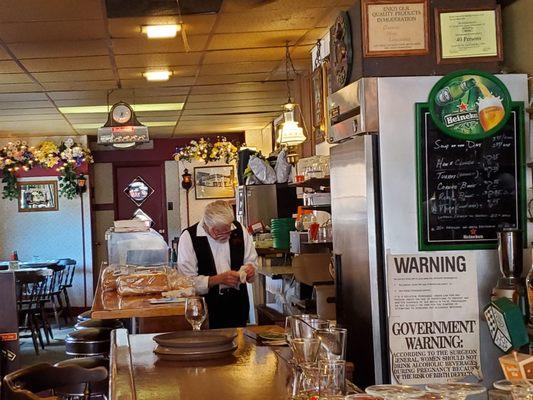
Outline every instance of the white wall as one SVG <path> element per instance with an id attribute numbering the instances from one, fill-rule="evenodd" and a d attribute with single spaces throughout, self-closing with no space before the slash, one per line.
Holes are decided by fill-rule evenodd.
<path id="1" fill-rule="evenodd" d="M 272 151 L 272 130 L 270 124 L 262 129 L 253 129 L 245 131 L 245 140 L 246 146 L 254 148 L 260 151 L 266 158 Z"/>
<path id="2" fill-rule="evenodd" d="M 17 200 L 0 199 L 0 218 L 2 222 L 0 226 L 0 260 L 7 260 L 11 252 L 17 250 L 20 261 L 31 261 L 34 256 L 39 257 L 40 260 L 49 260 L 63 258 L 71 258 L 77 261 L 75 277 L 73 283 L 74 287 L 69 292 L 72 306 L 85 306 L 83 284 L 83 261 L 82 224 L 81 219 L 82 213 L 80 196 L 70 200 L 59 196 L 59 210 L 44 212 L 19 212 Z M 90 306 L 92 302 L 92 264 L 91 225 L 89 196 L 88 192 L 83 195 L 83 210 L 85 222 L 85 248 L 86 258 L 85 263 L 87 286 L 87 305 Z M 32 181 L 57 180 L 57 177 L 41 177 L 37 178 L 22 178 L 18 181 Z"/>
<path id="3" fill-rule="evenodd" d="M 216 199 L 202 200 L 195 200 L 195 190 L 194 185 L 189 192 L 190 226 L 198 222 L 202 217 L 205 206 Z M 229 165 L 223 161 L 215 162 L 211 162 L 207 165 L 202 162 L 193 162 L 191 163 L 179 161 L 179 171 L 180 183 L 181 181 L 181 177 L 185 168 L 187 168 L 190 174 L 193 175 L 193 184 L 194 182 L 194 167 L 201 167 L 208 166 L 208 167 L 220 165 Z M 180 188 L 180 208 L 181 230 L 187 228 L 186 196 L 186 191 Z M 235 199 L 224 199 L 224 200 L 233 202 Z"/>

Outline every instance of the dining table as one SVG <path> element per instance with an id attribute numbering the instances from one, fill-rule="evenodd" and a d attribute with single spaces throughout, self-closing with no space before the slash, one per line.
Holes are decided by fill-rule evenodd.
<path id="1" fill-rule="evenodd" d="M 203 399 L 232 400 L 237 399 L 256 400 L 289 399 L 291 390 L 292 373 L 285 355 L 288 351 L 287 347 L 274 347 L 263 345 L 254 338 L 254 333 L 265 331 L 284 331 L 279 326 L 255 326 L 257 327 L 237 328 L 235 341 L 237 348 L 232 355 L 226 358 L 201 361 L 172 361 L 160 359 L 154 352 L 157 345 L 154 339 L 155 334 L 143 334 L 131 335 L 124 329 L 112 331 L 110 362 L 110 400 L 194 400 Z"/>

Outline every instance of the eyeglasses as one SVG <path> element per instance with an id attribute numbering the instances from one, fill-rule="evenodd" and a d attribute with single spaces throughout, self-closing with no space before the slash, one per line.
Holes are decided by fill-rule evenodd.
<path id="1" fill-rule="evenodd" d="M 204 224 L 204 228 L 209 234 L 213 239 L 217 240 L 227 238 L 229 237 L 232 231 L 231 229 L 231 225 L 228 226 L 221 229 L 213 228 L 211 228 Z"/>

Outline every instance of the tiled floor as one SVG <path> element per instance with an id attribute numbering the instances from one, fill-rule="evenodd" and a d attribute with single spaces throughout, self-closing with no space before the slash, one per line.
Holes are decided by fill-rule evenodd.
<path id="1" fill-rule="evenodd" d="M 73 330 L 74 330 L 73 326 L 58 328 L 53 326 L 53 333 L 54 339 L 49 340 L 51 344 L 47 345 L 45 340 L 45 349 L 39 348 L 39 355 L 36 355 L 31 338 L 20 338 L 20 366 L 23 367 L 38 363 L 49 363 L 53 364 L 62 360 L 69 358 L 65 353 L 65 349 L 64 340 L 67 334 Z M 29 332 L 22 332 L 21 335 L 25 335 Z"/>

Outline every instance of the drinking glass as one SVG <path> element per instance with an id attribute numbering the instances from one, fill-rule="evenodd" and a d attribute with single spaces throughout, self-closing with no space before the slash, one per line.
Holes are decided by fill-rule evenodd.
<path id="1" fill-rule="evenodd" d="M 318 365 L 319 375 L 319 399 L 337 399 L 341 398 L 345 395 L 346 389 L 345 375 L 346 363 L 344 360 L 336 360 L 332 361 L 319 361 Z"/>
<path id="2" fill-rule="evenodd" d="M 186 298 L 185 311 L 185 317 L 195 331 L 200 331 L 201 327 L 207 316 L 207 308 L 204 297 L 196 296 Z"/>
<path id="3" fill-rule="evenodd" d="M 533 400 L 533 380 L 527 380 L 515 380 L 511 381 L 507 380 L 502 380 L 498 381 L 493 384 L 495 388 L 506 391 L 510 391 L 514 400 Z"/>
<path id="4" fill-rule="evenodd" d="M 316 362 L 318 356 L 318 352 L 320 347 L 320 340 L 317 338 L 292 338 L 290 345 L 293 352 L 293 356 L 297 364 L 301 365 Z"/>
<path id="5" fill-rule="evenodd" d="M 382 398 L 386 400 L 402 400 L 406 399 L 417 398 L 425 394 L 425 390 L 415 387 L 406 385 L 388 384 L 384 384 L 382 385 L 376 385 L 367 387 L 365 391 L 369 394 L 378 397 Z"/>
<path id="6" fill-rule="evenodd" d="M 319 391 L 319 366 L 315 363 L 308 363 L 308 364 L 301 365 L 302 369 L 298 371 L 296 379 L 296 387 L 293 392 L 293 400 L 306 400 L 318 397 Z"/>
<path id="7" fill-rule="evenodd" d="M 480 394 L 486 392 L 486 388 L 480 384 L 459 382 L 451 382 L 453 383 L 433 384 L 429 384 L 425 387 L 429 392 L 441 394 L 444 399 L 462 400 L 466 399 L 469 395 Z"/>
<path id="8" fill-rule="evenodd" d="M 320 338 L 321 346 L 319 356 L 321 359 L 334 360 L 345 360 L 347 337 L 347 329 L 334 327 L 336 328 L 318 329 L 316 332 L 316 337 Z"/>

